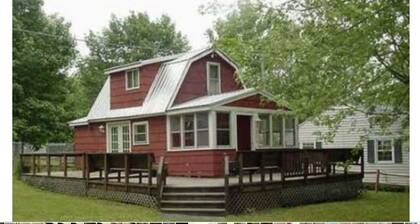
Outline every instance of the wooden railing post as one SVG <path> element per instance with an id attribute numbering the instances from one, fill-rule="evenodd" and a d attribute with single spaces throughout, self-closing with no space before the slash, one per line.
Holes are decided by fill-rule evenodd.
<path id="1" fill-rule="evenodd" d="M 67 156 L 65 153 L 63 157 L 64 163 L 64 177 L 67 177 Z"/>
<path id="2" fill-rule="evenodd" d="M 238 156 L 239 168 L 239 181 L 238 179 L 240 191 L 244 190 L 243 189 L 243 156 L 241 152 L 238 152 Z"/>
<path id="3" fill-rule="evenodd" d="M 361 165 L 360 163 L 361 169 L 361 174 L 363 179 L 364 175 L 364 151 L 362 148 L 361 152 L 361 156 L 360 158 L 361 160 Z"/>
<path id="4" fill-rule="evenodd" d="M 35 155 L 32 154 L 31 158 L 32 156 L 32 174 L 35 175 L 36 173 L 36 164 Z"/>
<path id="5" fill-rule="evenodd" d="M 49 153 L 47 156 L 47 176 L 51 176 L 51 156 Z"/>
<path id="6" fill-rule="evenodd" d="M 308 175 L 308 168 L 309 164 L 308 159 L 305 155 L 304 160 L 304 180 L 306 180 Z"/>
<path id="7" fill-rule="evenodd" d="M 284 184 L 285 180 L 285 164 L 283 163 L 284 159 L 284 152 L 281 152 L 280 155 L 280 160 L 279 165 L 281 180 L 282 184 Z"/>
<path id="8" fill-rule="evenodd" d="M 127 152 L 124 156 L 124 164 L 125 176 L 125 180 L 126 192 L 128 192 L 129 178 L 129 161 Z"/>
<path id="9" fill-rule="evenodd" d="M 380 170 L 378 170 L 380 169 L 376 170 L 376 179 L 375 188 L 375 192 L 378 192 L 380 183 Z"/>
<path id="10" fill-rule="evenodd" d="M 89 182 L 90 176 L 90 169 L 89 158 L 89 154 L 85 153 L 84 155 L 85 161 L 84 170 L 85 168 L 85 177 L 87 181 L 88 182 Z"/>
<path id="11" fill-rule="evenodd" d="M 160 206 L 160 202 L 162 198 L 164 184 L 165 184 L 164 180 L 165 176 L 164 178 L 165 173 L 164 168 L 164 155 L 161 155 L 158 166 L 157 175 L 157 184 L 158 196 L 159 208 Z"/>
<path id="12" fill-rule="evenodd" d="M 149 153 L 147 157 L 148 177 L 148 191 L 149 195 L 151 193 L 152 181 L 152 158 L 150 154 Z"/>
<path id="13" fill-rule="evenodd" d="M 227 202 L 229 198 L 229 157 L 225 152 L 224 155 L 224 179 L 225 197 L 225 211 L 227 211 L 227 208 L 228 202 Z"/>
<path id="14" fill-rule="evenodd" d="M 82 171 L 83 179 L 86 179 L 87 175 L 87 168 L 86 170 L 87 162 L 86 153 L 83 153 L 82 158 Z"/>
<path id="15" fill-rule="evenodd" d="M 325 165 L 324 163 L 326 175 L 327 179 L 328 178 L 330 174 L 331 170 L 330 164 L 329 161 L 329 156 L 327 151 L 324 151 L 323 156 L 324 154 L 324 161 Z"/>
<path id="16" fill-rule="evenodd" d="M 260 159 L 260 175 L 262 176 L 260 176 L 262 188 L 264 191 L 265 187 L 265 169 L 264 158 L 265 160 L 264 155 L 265 155 L 262 151 Z"/>
<path id="17" fill-rule="evenodd" d="M 108 157 L 107 153 L 104 153 L 104 168 L 105 184 L 105 189 L 107 192 L 108 185 L 107 187 L 108 183 Z"/>

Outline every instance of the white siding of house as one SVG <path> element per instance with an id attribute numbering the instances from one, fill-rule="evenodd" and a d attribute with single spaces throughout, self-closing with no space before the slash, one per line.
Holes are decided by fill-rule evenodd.
<path id="1" fill-rule="evenodd" d="M 342 121 L 334 139 L 334 142 L 330 143 L 322 142 L 322 148 L 353 148 L 360 142 L 360 136 L 367 134 L 369 139 L 375 139 L 382 136 L 379 128 L 376 127 L 370 128 L 367 116 L 360 112 L 356 112 L 355 114 L 346 118 Z M 389 164 L 371 163 L 367 163 L 367 143 L 365 140 L 363 143 L 365 163 L 365 172 L 375 172 L 379 169 L 381 172 L 395 174 L 409 175 L 409 150 L 408 143 L 403 142 L 402 149 L 402 163 L 393 163 Z M 328 129 L 326 127 L 316 126 L 312 121 L 305 121 L 299 125 L 299 143 L 314 142 L 317 140 L 317 132 L 325 133 Z M 380 182 L 386 184 L 409 185 L 409 177 L 400 177 L 380 175 Z M 401 136 L 402 131 L 399 124 L 397 123 L 389 127 L 390 134 L 385 136 L 388 137 L 397 138 Z M 366 174 L 363 182 L 376 182 L 376 174 Z M 359 167 L 355 167 L 352 169 L 359 169 Z"/>

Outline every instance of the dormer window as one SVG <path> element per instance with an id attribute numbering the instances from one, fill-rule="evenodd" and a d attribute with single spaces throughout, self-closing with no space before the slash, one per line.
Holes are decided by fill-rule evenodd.
<path id="1" fill-rule="evenodd" d="M 134 89 L 139 88 L 139 73 L 138 69 L 134 69 L 136 70 L 132 70 L 126 71 L 126 90 L 130 90 Z"/>
<path id="2" fill-rule="evenodd" d="M 218 63 L 212 62 L 208 62 L 207 65 L 207 87 L 208 95 L 210 95 L 219 94 L 221 91 L 220 80 L 220 64 Z"/>

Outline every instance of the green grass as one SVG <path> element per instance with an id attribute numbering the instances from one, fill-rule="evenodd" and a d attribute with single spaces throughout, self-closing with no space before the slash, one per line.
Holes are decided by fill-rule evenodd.
<path id="1" fill-rule="evenodd" d="M 363 195 L 355 199 L 347 201 L 324 203 L 288 208 L 281 208 L 271 209 L 235 216 L 220 217 L 212 218 L 173 216 L 164 215 L 156 210 L 135 205 L 130 205 L 121 203 L 90 198 L 78 197 L 55 193 L 41 190 L 28 185 L 14 178 L 13 183 L 13 221 L 106 221 L 134 221 L 138 220 L 151 221 L 167 221 L 171 220 L 198 221 L 208 221 L 213 219 L 217 221 L 405 221 L 409 219 L 409 197 L 408 193 L 393 192 L 381 192 L 377 193 L 370 191 L 365 192 Z"/>

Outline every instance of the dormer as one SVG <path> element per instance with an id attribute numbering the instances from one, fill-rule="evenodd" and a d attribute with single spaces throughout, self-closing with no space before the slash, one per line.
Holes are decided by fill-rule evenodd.
<path id="1" fill-rule="evenodd" d="M 237 68 L 236 65 L 219 51 L 206 52 L 208 53 L 206 55 L 202 55 L 191 63 L 183 81 L 175 98 L 173 106 L 202 96 L 219 94 L 233 91 L 243 89 L 242 85 L 236 82 L 236 72 Z"/>

